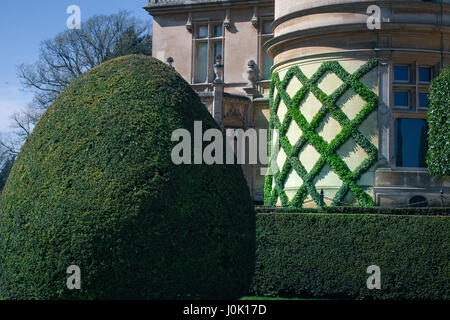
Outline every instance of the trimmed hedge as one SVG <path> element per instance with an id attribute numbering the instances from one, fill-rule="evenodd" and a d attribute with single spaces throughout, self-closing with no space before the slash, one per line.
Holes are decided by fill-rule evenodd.
<path id="1" fill-rule="evenodd" d="M 427 122 L 429 127 L 428 138 L 428 144 L 427 163 L 428 169 L 433 176 L 450 176 L 450 91 L 450 65 L 441 73 L 441 75 L 433 80 L 430 86 L 429 95 L 429 108 Z"/>
<path id="2" fill-rule="evenodd" d="M 294 297 L 311 297 L 366 299 L 450 299 L 450 217 L 443 217 L 343 214 L 257 214 L 257 256 L 254 280 L 252 290 L 255 295 Z M 381 290 L 369 290 L 365 284 L 370 275 L 365 272 L 369 265 L 378 265 L 381 270 Z"/>
<path id="3" fill-rule="evenodd" d="M 256 207 L 256 212 L 259 213 L 329 213 L 352 214 L 367 214 L 402 215 L 416 215 L 439 216 L 446 216 L 450 215 L 450 207 L 430 207 L 408 208 L 398 208 L 376 207 L 334 207 L 312 208 L 302 208 L 298 209 L 278 207 L 275 208 L 271 207 Z"/>
<path id="4" fill-rule="evenodd" d="M 174 165 L 171 160 L 171 150 L 178 142 L 171 142 L 172 131 L 185 127 L 193 137 L 195 120 L 202 121 L 204 131 L 218 126 L 188 83 L 172 68 L 154 58 L 132 55 L 111 60 L 91 70 L 73 82 L 57 99 L 44 115 L 25 144 L 13 168 L 1 198 L 0 225 L 0 294 L 8 299 L 230 299 L 247 295 L 254 267 L 255 237 L 255 214 L 245 179 L 239 165 Z M 67 290 L 66 283 L 69 276 L 66 272 L 69 265 L 78 265 L 81 270 L 81 290 Z"/>

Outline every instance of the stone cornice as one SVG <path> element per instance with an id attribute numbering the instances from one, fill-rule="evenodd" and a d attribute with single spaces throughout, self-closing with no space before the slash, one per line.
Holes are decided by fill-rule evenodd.
<path id="1" fill-rule="evenodd" d="M 248 7 L 263 6 L 274 6 L 274 0 L 159 0 L 155 4 L 154 0 L 150 0 L 150 2 L 143 8 L 147 11 L 152 15 L 174 13 L 192 11 L 200 11 L 221 8 Z"/>
<path id="2" fill-rule="evenodd" d="M 384 23 L 381 30 L 367 30 L 367 23 L 355 23 L 351 24 L 343 24 L 339 25 L 318 27 L 298 30 L 282 34 L 271 39 L 264 44 L 264 49 L 268 52 L 269 56 L 273 57 L 280 53 L 284 48 L 292 43 L 296 43 L 300 44 L 305 40 L 316 37 L 324 37 L 333 38 L 333 34 L 340 34 L 344 33 L 355 34 L 359 34 L 362 32 L 375 32 L 379 33 L 394 32 L 436 32 L 445 33 L 450 36 L 450 26 L 432 24 L 412 23 Z"/>
<path id="3" fill-rule="evenodd" d="M 450 51 L 444 51 L 423 49 L 405 48 L 390 47 L 388 48 L 358 49 L 342 50 L 334 52 L 318 53 L 308 55 L 300 56 L 299 57 L 285 60 L 272 66 L 272 70 L 277 70 L 278 68 L 296 64 L 301 60 L 302 61 L 308 60 L 309 61 L 321 62 L 330 60 L 330 58 L 337 58 L 341 59 L 344 57 L 354 57 L 358 55 L 362 56 L 371 57 L 376 56 L 382 62 L 385 58 L 389 61 L 391 60 L 391 56 L 393 52 L 398 52 L 420 54 L 430 54 L 441 55 L 446 56 L 450 58 Z"/>
<path id="4" fill-rule="evenodd" d="M 348 9 L 363 8 L 364 12 L 368 6 L 373 4 L 378 5 L 382 8 L 403 9 L 407 8 L 409 11 L 416 10 L 420 13 L 432 11 L 437 14 L 442 10 L 450 13 L 450 1 L 447 3 L 443 3 L 437 1 L 429 2 L 409 0 L 349 0 L 345 1 L 336 1 L 334 4 L 333 1 L 316 1 L 318 2 L 308 1 L 314 5 L 306 5 L 300 10 L 296 10 L 280 17 L 277 17 L 272 26 L 273 29 L 287 21 L 308 15 L 317 14 L 339 12 L 352 12 Z"/>

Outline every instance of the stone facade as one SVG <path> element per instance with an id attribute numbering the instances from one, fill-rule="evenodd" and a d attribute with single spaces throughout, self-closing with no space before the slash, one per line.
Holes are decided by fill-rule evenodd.
<path id="1" fill-rule="evenodd" d="M 153 17 L 153 56 L 165 62 L 169 57 L 173 59 L 172 65 L 193 87 L 199 94 L 205 105 L 223 129 L 232 128 L 238 129 L 261 128 L 267 129 L 269 120 L 269 100 L 270 76 L 265 78 L 263 72 L 265 60 L 264 42 L 273 37 L 271 30 L 266 28 L 272 24 L 274 17 L 274 0 L 254 0 L 250 1 L 230 0 L 200 0 L 196 1 L 158 0 L 151 0 L 145 8 Z M 199 43 L 205 43 L 212 50 L 215 43 L 220 43 L 223 69 L 223 81 L 216 81 L 214 69 L 216 63 L 214 53 L 208 52 L 207 63 L 207 80 L 199 81 L 198 76 L 199 60 Z M 263 201 L 264 175 L 261 174 L 260 166 L 244 165 L 243 170 L 255 201 Z M 199 28 L 203 26 L 209 28 L 209 35 L 204 34 L 199 37 Z M 215 36 L 215 26 L 221 29 Z"/>
<path id="2" fill-rule="evenodd" d="M 376 61 L 328 59 L 324 62 L 319 60 L 282 68 L 274 74 L 271 94 L 272 110 L 271 127 L 279 131 L 281 148 L 277 157 L 278 173 L 267 177 L 268 183 L 273 186 L 266 196 L 270 203 L 285 206 L 315 206 L 320 204 L 320 193 L 323 189 L 325 204 L 341 205 L 343 202 L 352 203 L 355 198 L 361 203 L 372 204 L 373 190 L 375 179 L 375 166 L 378 156 L 378 133 L 376 129 L 376 110 L 378 103 L 376 76 Z"/>
<path id="3" fill-rule="evenodd" d="M 432 178 L 425 167 L 405 165 L 398 158 L 404 153 L 403 157 L 412 156 L 404 144 L 415 135 L 409 131 L 400 139 L 395 130 L 401 130 L 397 119 L 425 119 L 427 110 L 423 101 L 427 91 L 426 71 L 436 77 L 450 62 L 450 1 L 370 1 L 318 0 L 310 1 L 284 0 L 275 2 L 274 38 L 266 43 L 265 48 L 275 63 L 272 71 L 275 75 L 271 97 L 272 113 L 271 126 L 280 129 L 280 134 L 289 140 L 281 143 L 277 175 L 268 177 L 266 197 L 271 204 L 315 206 L 321 204 L 320 193 L 323 189 L 325 204 L 354 204 L 392 206 L 405 205 L 417 199 L 426 199 L 428 205 L 440 205 L 440 190 L 450 193 L 450 180 Z M 380 28 L 369 27 L 370 4 L 380 7 Z M 372 58 L 378 61 L 372 70 L 361 70 Z M 363 110 L 372 99 L 377 99 L 376 109 Z M 325 66 L 335 66 L 322 74 L 319 70 Z M 294 70 L 298 70 L 295 77 L 289 78 Z M 400 79 L 402 70 L 406 74 L 405 79 Z M 344 131 L 346 127 L 353 127 L 351 132 Z M 371 160 L 371 155 L 376 155 L 376 161 Z M 402 96 L 406 102 L 402 104 Z"/>
<path id="4" fill-rule="evenodd" d="M 399 137 L 402 130 L 399 123 L 405 119 L 425 119 L 427 109 L 421 104 L 430 82 L 422 82 L 423 72 L 430 72 L 430 77 L 437 76 L 444 67 L 450 64 L 450 0 L 414 1 L 392 0 L 373 1 L 353 0 L 197 0 L 151 0 L 145 9 L 154 16 L 153 55 L 164 62 L 171 56 L 173 66 L 196 90 L 215 119 L 224 128 L 260 129 L 275 128 L 280 130 L 281 149 L 276 159 L 279 170 L 274 176 L 262 177 L 259 165 L 243 167 L 255 201 L 262 201 L 264 192 L 266 203 L 283 206 L 321 206 L 322 196 L 325 205 L 348 204 L 395 206 L 408 204 L 416 195 L 425 198 L 428 205 L 440 205 L 440 191 L 450 193 L 450 181 L 446 179 L 433 179 L 424 166 L 403 165 L 399 158 L 406 146 L 406 137 Z M 380 28 L 368 25 L 368 18 L 378 12 L 367 9 L 374 4 L 380 9 Z M 223 77 L 216 79 L 214 60 L 217 47 L 223 57 L 218 66 L 223 66 Z M 264 72 L 267 55 L 273 59 L 273 82 Z M 397 81 L 398 70 L 407 70 L 408 76 L 406 80 Z M 200 64 L 198 56 L 207 51 L 207 67 Z M 407 104 L 399 107 L 397 98 L 407 97 Z M 267 22 L 273 22 L 271 29 L 267 30 Z"/>

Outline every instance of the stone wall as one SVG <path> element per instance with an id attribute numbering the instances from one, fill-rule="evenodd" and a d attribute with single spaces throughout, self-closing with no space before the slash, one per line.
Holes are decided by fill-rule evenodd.
<path id="1" fill-rule="evenodd" d="M 278 172 L 271 182 L 272 188 L 268 193 L 276 198 L 275 204 L 280 206 L 301 205 L 307 207 L 320 205 L 319 196 L 323 189 L 325 204 L 330 205 L 335 200 L 341 204 L 345 202 L 352 205 L 357 199 L 351 189 L 358 187 L 372 197 L 375 183 L 375 172 L 374 161 L 377 157 L 378 137 L 376 106 L 365 100 L 378 96 L 378 81 L 376 64 L 367 69 L 368 60 L 336 59 L 302 60 L 275 69 L 271 106 L 272 114 L 271 127 L 280 130 L 281 149 L 277 157 Z M 360 136 L 344 133 L 344 127 L 354 126 Z M 339 77 L 358 75 L 366 67 L 366 71 L 360 74 L 356 83 Z M 350 172 L 358 178 L 354 187 L 345 176 Z M 351 87 L 364 86 L 367 92 L 361 89 L 364 99 Z M 334 164 L 332 158 L 337 155 L 343 163 Z M 342 69 L 343 75 L 332 70 L 337 66 Z M 357 143 L 354 139 L 364 139 L 364 147 Z M 327 104 L 328 99 L 332 99 L 335 110 Z M 370 167 L 361 168 L 368 162 L 372 163 Z M 330 155 L 325 154 L 327 149 L 332 150 Z M 372 111 L 365 112 L 368 104 Z M 338 169 L 344 163 L 347 168 Z M 286 199 L 282 201 L 285 193 Z"/>
<path id="2" fill-rule="evenodd" d="M 290 0 L 275 0 L 274 38 L 265 44 L 265 49 L 275 61 L 273 87 L 271 124 L 282 129 L 281 150 L 277 160 L 281 169 L 275 179 L 268 178 L 265 189 L 266 203 L 286 206 L 316 206 L 322 189 L 325 194 L 325 205 L 360 203 L 364 205 L 398 206 L 407 205 L 415 195 L 428 199 L 428 205 L 440 205 L 440 190 L 449 195 L 450 179 L 433 179 L 425 168 L 413 168 L 397 167 L 394 146 L 394 121 L 399 118 L 411 118 L 426 119 L 426 109 L 418 107 L 418 93 L 426 89 L 419 82 L 404 84 L 411 92 L 411 105 L 401 110 L 394 105 L 393 96 L 395 84 L 393 71 L 395 65 L 410 65 L 412 71 L 417 72 L 419 66 L 428 66 L 435 76 L 450 63 L 450 1 L 399 1 L 325 0 L 304 1 Z M 344 141 L 326 161 L 320 160 L 324 153 L 316 149 L 320 144 L 329 145 L 344 131 L 345 124 L 335 111 L 327 113 L 315 120 L 316 115 L 345 79 L 330 70 L 313 81 L 319 89 L 312 93 L 309 87 L 300 101 L 290 101 L 296 95 L 301 96 L 304 85 L 324 63 L 337 62 L 350 75 L 372 58 L 377 58 L 377 66 L 360 79 L 361 83 L 378 97 L 377 107 L 355 128 L 371 144 L 361 145 L 362 139 L 354 136 Z M 337 110 L 342 111 L 350 122 L 354 122 L 366 100 L 351 90 L 347 90 L 334 101 Z M 376 154 L 377 159 L 366 171 L 356 177 L 339 173 L 336 166 L 328 162 L 336 155 L 353 174 L 359 171 L 358 167 Z M 301 123 L 281 122 L 289 115 L 296 116 L 314 124 L 314 134 L 307 133 L 307 143 L 301 144 L 300 150 L 290 150 L 305 134 Z M 380 9 L 380 29 L 372 29 L 367 26 L 369 5 L 377 5 Z M 305 77 L 304 81 L 295 78 L 284 81 L 296 67 Z M 314 145 L 308 141 L 316 134 L 320 137 Z M 281 90 L 286 94 L 284 98 L 277 100 Z M 370 201 L 360 192 L 359 187 L 370 197 Z M 297 163 L 298 171 L 290 168 Z M 352 178 L 354 184 L 350 187 Z"/>

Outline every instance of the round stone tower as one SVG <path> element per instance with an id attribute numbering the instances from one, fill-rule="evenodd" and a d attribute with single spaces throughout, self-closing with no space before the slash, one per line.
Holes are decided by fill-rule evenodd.
<path id="1" fill-rule="evenodd" d="M 441 188 L 446 193 L 450 192 L 450 180 L 435 180 L 429 174 L 425 166 L 426 141 L 427 92 L 430 82 L 450 61 L 450 1 L 444 0 L 426 1 L 300 0 L 275 0 L 274 38 L 265 44 L 265 48 L 274 61 L 270 101 L 271 116 L 269 128 L 278 130 L 271 137 L 272 150 L 276 150 L 274 142 L 279 141 L 279 152 L 272 152 L 277 164 L 266 178 L 265 201 L 268 205 L 300 207 L 311 207 L 323 205 L 374 205 L 391 206 L 408 204 L 415 198 L 428 205 L 440 205 L 439 196 Z"/>

